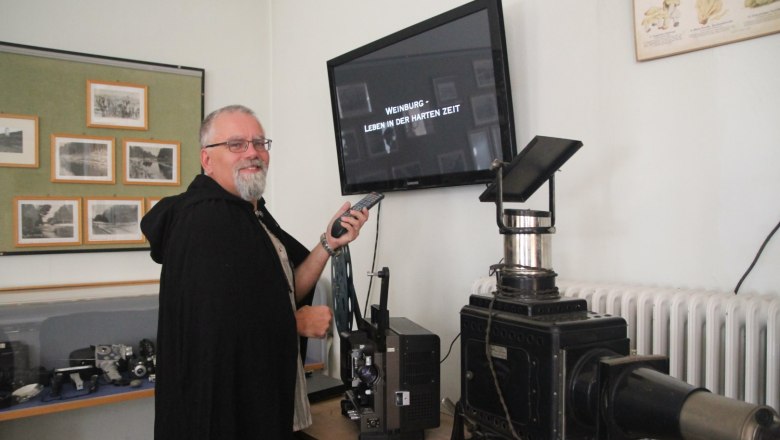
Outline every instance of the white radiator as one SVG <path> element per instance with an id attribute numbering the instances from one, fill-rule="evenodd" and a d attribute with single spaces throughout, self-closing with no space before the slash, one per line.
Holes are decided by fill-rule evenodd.
<path id="1" fill-rule="evenodd" d="M 590 311 L 624 317 L 627 322 L 632 352 L 639 354 L 657 354 L 669 356 L 670 375 L 696 386 L 702 386 L 718 394 L 756 404 L 765 404 L 780 410 L 780 296 L 691 290 L 682 289 L 605 284 L 558 280 L 556 284 L 563 296 L 587 299 Z M 488 294 L 494 290 L 495 282 L 491 277 L 475 281 L 471 293 Z"/>

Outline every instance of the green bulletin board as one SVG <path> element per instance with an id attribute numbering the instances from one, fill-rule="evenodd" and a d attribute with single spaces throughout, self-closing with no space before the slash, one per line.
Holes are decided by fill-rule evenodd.
<path id="1" fill-rule="evenodd" d="M 95 56 L 0 42 L 0 185 L 0 256 L 33 253 L 86 252 L 148 249 L 148 242 L 135 239 L 136 230 L 127 233 L 131 239 L 125 239 L 124 232 L 104 234 L 96 228 L 102 224 L 127 226 L 122 221 L 137 222 L 154 200 L 182 192 L 200 169 L 198 130 L 203 117 L 204 69 Z M 126 83 L 143 92 L 144 127 L 88 124 L 98 106 L 89 102 L 94 92 L 88 92 L 90 84 L 109 84 L 110 90 L 102 93 L 120 93 Z M 74 148 L 89 158 L 94 148 L 109 157 L 100 172 L 113 175 L 113 181 L 92 181 L 88 171 L 75 180 L 58 178 L 63 157 Z M 162 181 L 138 179 L 128 167 L 134 160 L 162 168 L 174 162 L 178 175 Z M 37 163 L 14 164 L 18 147 L 29 154 L 32 126 L 37 128 Z M 118 205 L 98 214 L 103 199 Z M 45 212 L 47 204 L 59 208 L 56 216 Z M 96 208 L 89 215 L 85 211 L 88 200 Z M 131 118 L 138 114 L 138 101 L 133 101 L 135 113 L 129 113 Z M 131 214 L 122 212 L 130 208 L 138 209 Z M 70 211 L 76 207 L 80 212 L 76 216 Z M 97 145 L 88 142 L 98 138 Z M 15 128 L 18 120 L 23 128 Z"/>

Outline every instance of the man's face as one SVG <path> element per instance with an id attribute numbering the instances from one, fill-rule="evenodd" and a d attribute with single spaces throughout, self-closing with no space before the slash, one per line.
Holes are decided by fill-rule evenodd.
<path id="1" fill-rule="evenodd" d="M 246 151 L 239 153 L 231 153 L 225 145 L 201 149 L 201 163 L 204 171 L 226 190 L 232 194 L 250 201 L 257 200 L 264 190 L 265 174 L 270 159 L 268 151 L 257 151 L 250 144 Z M 213 121 L 208 144 L 218 143 L 233 140 L 240 140 L 245 141 L 264 137 L 264 130 L 257 120 L 251 115 L 240 113 L 225 113 L 220 115 Z"/>

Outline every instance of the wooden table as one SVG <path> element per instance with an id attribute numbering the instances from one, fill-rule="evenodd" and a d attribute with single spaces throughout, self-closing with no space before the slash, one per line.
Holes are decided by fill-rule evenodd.
<path id="1" fill-rule="evenodd" d="M 350 420 L 341 414 L 341 396 L 316 403 L 311 406 L 313 425 L 299 433 L 299 438 L 321 440 L 344 440 L 357 439 L 360 433 L 357 422 Z M 440 426 L 435 429 L 425 430 L 425 440 L 450 440 L 453 420 L 452 415 L 440 413 Z"/>

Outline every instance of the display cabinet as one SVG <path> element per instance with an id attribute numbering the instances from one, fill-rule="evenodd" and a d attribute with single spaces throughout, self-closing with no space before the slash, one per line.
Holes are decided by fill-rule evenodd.
<path id="1" fill-rule="evenodd" d="M 0 421 L 152 396 L 154 392 L 154 348 L 157 327 L 158 285 L 150 282 L 141 284 L 32 291 L 0 292 L 0 398 L 2 402 Z"/>

